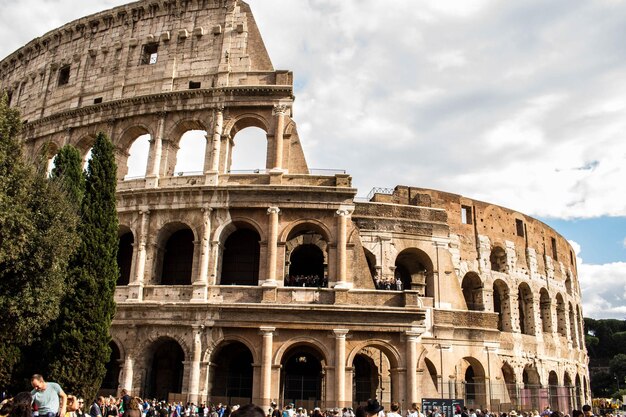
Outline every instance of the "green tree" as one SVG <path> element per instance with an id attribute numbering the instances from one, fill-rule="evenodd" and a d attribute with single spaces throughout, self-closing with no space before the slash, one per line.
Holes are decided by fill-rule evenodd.
<path id="1" fill-rule="evenodd" d="M 58 182 L 61 188 L 64 190 L 71 202 L 79 211 L 81 205 L 85 189 L 84 176 L 81 157 L 78 149 L 71 145 L 66 145 L 59 150 L 54 160 L 54 167 L 50 176 L 51 180 Z"/>
<path id="2" fill-rule="evenodd" d="M 49 367 L 50 378 L 61 383 L 65 390 L 89 399 L 94 398 L 106 373 L 105 364 L 109 361 L 110 351 L 109 344 L 110 340 L 109 329 L 115 309 L 114 296 L 115 285 L 118 275 L 117 257 L 118 241 L 118 221 L 116 209 L 116 167 L 112 144 L 104 134 L 99 133 L 92 149 L 92 157 L 88 166 L 81 209 L 82 221 L 80 228 L 81 243 L 72 264 L 73 269 L 70 275 L 74 293 L 63 303 L 62 320 L 62 328 L 57 331 L 53 349 L 55 356 Z"/>
<path id="3" fill-rule="evenodd" d="M 610 360 L 609 365 L 610 372 L 613 377 L 618 379 L 617 381 L 623 382 L 626 376 L 626 354 L 618 354 Z"/>
<path id="4" fill-rule="evenodd" d="M 60 302 L 65 286 L 65 279 L 68 260 L 78 244 L 75 229 L 77 221 L 76 213 L 59 187 L 36 172 L 23 158 L 19 141 L 20 121 L 18 111 L 9 107 L 6 95 L 0 98 L 0 310 L 2 314 L 0 325 L 0 385 L 6 386 L 14 376 L 14 368 L 20 356 L 22 348 L 35 340 L 46 325 L 58 315 Z"/>

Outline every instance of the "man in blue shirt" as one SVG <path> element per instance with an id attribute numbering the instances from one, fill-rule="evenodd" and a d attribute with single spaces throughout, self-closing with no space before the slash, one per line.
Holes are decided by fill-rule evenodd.
<path id="1" fill-rule="evenodd" d="M 34 374 L 31 378 L 31 384 L 34 389 L 30 392 L 33 397 L 33 404 L 37 406 L 38 413 L 40 417 L 49 417 L 64 416 L 66 411 L 67 396 L 62 389 L 59 384 L 52 382 L 46 382 L 40 374 Z"/>

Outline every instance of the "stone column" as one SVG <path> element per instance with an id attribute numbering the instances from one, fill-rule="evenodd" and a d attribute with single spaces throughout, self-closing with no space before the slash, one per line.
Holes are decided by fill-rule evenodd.
<path id="1" fill-rule="evenodd" d="M 419 340 L 420 333 L 415 331 L 407 331 L 405 335 L 406 337 L 406 355 L 407 359 L 406 382 L 407 389 L 406 390 L 406 404 L 412 404 L 413 402 L 417 402 L 418 393 L 417 372 L 417 344 Z"/>
<path id="2" fill-rule="evenodd" d="M 277 267 L 278 235 L 278 217 L 280 210 L 277 206 L 268 207 L 267 213 L 269 217 L 267 251 L 267 275 L 263 286 L 269 286 L 276 287 L 278 284 L 276 274 Z"/>
<path id="3" fill-rule="evenodd" d="M 211 152 L 209 172 L 213 173 L 218 173 L 219 169 L 220 150 L 221 138 L 223 131 L 223 111 L 225 107 L 221 106 L 216 108 L 215 114 L 213 136 L 211 147 Z"/>
<path id="4" fill-rule="evenodd" d="M 146 247 L 148 235 L 148 227 L 150 211 L 146 209 L 141 209 L 139 213 L 141 217 L 141 222 L 138 239 L 137 252 L 137 259 L 134 277 L 129 284 L 129 296 L 128 301 L 143 301 L 143 292 L 146 258 Z"/>
<path id="5" fill-rule="evenodd" d="M 260 332 L 262 335 L 262 352 L 261 375 L 261 387 L 260 391 L 261 397 L 261 408 L 266 410 L 270 407 L 272 387 L 272 367 L 273 345 L 273 334 L 276 329 L 273 327 L 261 327 Z"/>
<path id="6" fill-rule="evenodd" d="M 198 405 L 200 378 L 200 368 L 202 349 L 201 337 L 202 335 L 203 326 L 194 326 L 193 333 L 193 343 L 192 360 L 190 366 L 190 377 L 189 388 L 188 401 Z"/>
<path id="7" fill-rule="evenodd" d="M 151 143 L 150 150 L 151 165 L 146 179 L 146 187 L 153 188 L 158 187 L 158 182 L 162 155 L 163 139 L 164 133 L 166 112 L 160 112 L 156 136 L 151 138 L 150 143 Z"/>
<path id="8" fill-rule="evenodd" d="M 123 372 L 123 377 L 122 388 L 127 390 L 128 393 L 131 394 L 133 389 L 133 368 L 134 360 L 128 353 L 124 359 Z"/>
<path id="9" fill-rule="evenodd" d="M 337 242 L 336 246 L 337 256 L 337 274 L 335 288 L 344 289 L 351 288 L 351 283 L 347 283 L 347 252 L 346 248 L 347 242 L 347 221 L 353 210 L 352 208 L 341 207 L 340 209 L 336 211 L 337 219 Z"/>
<path id="10" fill-rule="evenodd" d="M 349 330 L 345 329 L 334 329 L 333 332 L 335 336 L 335 384 L 336 406 L 341 408 L 347 406 L 346 398 L 345 394 L 346 388 L 346 336 Z"/>
<path id="11" fill-rule="evenodd" d="M 208 207 L 202 208 L 203 216 L 203 227 L 200 245 L 200 268 L 197 281 L 193 283 L 194 290 L 193 295 L 192 302 L 204 302 L 207 300 L 208 290 L 208 274 L 210 254 L 211 213 L 212 209 Z"/>
<path id="12" fill-rule="evenodd" d="M 283 105 L 275 105 L 272 113 L 276 116 L 276 126 L 274 138 L 275 140 L 275 151 L 274 170 L 283 170 L 282 162 L 283 160 L 283 148 L 284 118 L 287 111 L 287 106 Z"/>

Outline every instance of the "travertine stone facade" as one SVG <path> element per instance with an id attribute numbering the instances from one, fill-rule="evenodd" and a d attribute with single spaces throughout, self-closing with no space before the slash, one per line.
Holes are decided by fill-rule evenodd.
<path id="1" fill-rule="evenodd" d="M 115 144 L 119 169 L 118 208 L 121 227 L 119 257 L 121 274 L 116 293 L 117 311 L 111 331 L 113 356 L 105 389 L 125 388 L 139 395 L 199 401 L 255 402 L 267 408 L 271 400 L 321 407 L 352 405 L 376 396 L 386 404 L 398 400 L 405 407 L 427 397 L 464 398 L 468 405 L 489 409 L 538 408 L 548 404 L 567 411 L 589 400 L 587 357 L 584 345 L 580 291 L 574 253 L 566 240 L 540 221 L 506 208 L 439 191 L 401 186 L 373 194 L 368 201 L 358 201 L 349 175 L 340 172 L 317 175 L 308 169 L 292 113 L 293 89 L 291 72 L 274 70 L 248 5 L 239 0 L 160 0 L 136 2 L 74 21 L 29 43 L 0 62 L 0 85 L 27 121 L 23 134 L 26 151 L 34 159 L 53 156 L 63 144 L 75 144 L 86 157 L 98 131 L 106 132 Z M 230 169 L 238 132 L 252 126 L 267 132 L 265 169 L 235 174 Z M 193 129 L 203 131 L 203 170 L 192 175 L 173 175 L 182 136 Z M 145 176 L 126 178 L 132 144 L 145 134 L 150 137 Z"/>

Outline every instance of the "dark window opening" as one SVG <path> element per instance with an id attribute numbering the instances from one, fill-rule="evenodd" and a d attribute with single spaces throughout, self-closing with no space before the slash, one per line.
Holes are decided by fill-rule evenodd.
<path id="1" fill-rule="evenodd" d="M 94 104 L 98 104 L 102 103 L 103 99 L 102 97 L 98 97 L 94 99 Z"/>
<path id="2" fill-rule="evenodd" d="M 260 237 L 257 232 L 249 229 L 239 229 L 232 233 L 225 241 L 222 262 L 221 285 L 257 285 L 258 283 L 260 252 Z"/>
<path id="3" fill-rule="evenodd" d="M 117 285 L 128 285 L 130 278 L 132 262 L 134 238 L 132 232 L 127 232 L 119 238 L 119 245 L 118 249 L 117 260 L 119 271 L 119 277 L 118 275 Z"/>
<path id="4" fill-rule="evenodd" d="M 312 287 L 327 287 L 328 281 L 325 273 L 324 260 L 324 255 L 321 249 L 317 246 L 313 244 L 305 244 L 297 247 L 291 254 L 290 261 L 289 274 L 285 281 L 285 286 Z"/>
<path id="5" fill-rule="evenodd" d="M 121 355 L 119 349 L 115 343 L 111 342 L 110 341 L 109 345 L 111 352 L 109 360 L 105 365 L 106 373 L 101 385 L 101 388 L 104 389 L 114 390 L 118 388 L 119 380 Z"/>
<path id="6" fill-rule="evenodd" d="M 68 65 L 64 66 L 59 69 L 58 82 L 58 86 L 60 86 L 65 85 L 69 83 L 70 73 L 70 66 Z"/>
<path id="7" fill-rule="evenodd" d="M 558 261 L 557 248 L 556 239 L 552 237 L 551 240 L 552 253 L 552 257 L 554 261 Z"/>
<path id="8" fill-rule="evenodd" d="M 158 49 L 158 43 L 152 43 L 143 46 L 143 48 L 140 65 L 152 65 L 157 63 Z"/>
<path id="9" fill-rule="evenodd" d="M 516 230 L 517 236 L 523 237 L 524 235 L 524 223 L 522 220 L 518 219 L 515 220 L 516 224 Z"/>
<path id="10" fill-rule="evenodd" d="M 149 398 L 168 399 L 170 393 L 181 393 L 182 389 L 184 352 L 178 343 L 172 340 L 168 340 L 161 343 L 153 355 L 152 360 L 152 365 L 149 369 L 150 374 L 148 380 L 148 384 L 146 392 L 146 396 Z"/>
<path id="11" fill-rule="evenodd" d="M 490 256 L 490 260 L 491 266 L 492 271 L 506 273 L 508 269 L 507 258 L 506 251 L 502 248 L 497 246 L 492 249 Z"/>
<path id="12" fill-rule="evenodd" d="M 230 344 L 223 346 L 215 356 L 213 362 L 214 370 L 213 375 L 210 376 L 212 380 L 211 389 L 211 397 L 213 400 L 232 403 L 232 398 L 236 397 L 237 399 L 246 398 L 251 402 L 252 394 L 253 366 L 252 368 L 253 359 L 249 349 L 243 343 L 235 342 Z"/>
<path id="13" fill-rule="evenodd" d="M 574 265 L 574 258 L 573 253 L 570 249 L 570 261 L 571 265 Z"/>
<path id="14" fill-rule="evenodd" d="M 199 82 L 189 81 L 189 89 L 200 89 L 201 87 L 201 82 Z"/>
<path id="15" fill-rule="evenodd" d="M 353 396 L 353 402 L 358 403 L 367 402 L 368 399 L 375 398 L 378 379 L 378 368 L 369 357 L 358 353 L 353 361 L 354 373 L 354 378 L 353 385 L 354 389 Z"/>
<path id="16" fill-rule="evenodd" d="M 163 267 L 162 271 L 161 284 L 166 285 L 191 285 L 191 280 L 194 245 L 193 241 L 194 237 L 193 232 L 189 229 L 184 229 L 176 232 L 169 238 L 165 247 L 165 251 L 163 259 Z"/>
<path id="17" fill-rule="evenodd" d="M 7 91 L 7 103 L 9 107 L 11 104 L 13 94 L 12 91 Z"/>
<path id="18" fill-rule="evenodd" d="M 461 219 L 463 224 L 472 224 L 472 207 L 462 205 L 461 208 Z"/>

